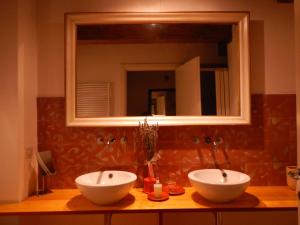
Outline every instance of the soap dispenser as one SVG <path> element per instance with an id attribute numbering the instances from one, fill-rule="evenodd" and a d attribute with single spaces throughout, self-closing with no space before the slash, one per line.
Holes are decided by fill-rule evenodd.
<path id="1" fill-rule="evenodd" d="M 157 198 L 161 198 L 162 192 L 162 184 L 160 183 L 158 178 L 157 177 L 156 182 L 154 185 L 154 197 Z"/>
<path id="2" fill-rule="evenodd" d="M 149 193 L 148 195 L 148 199 L 154 201 L 164 201 L 169 199 L 169 195 L 168 192 L 167 192 L 163 190 L 163 186 L 160 182 L 158 178 L 157 177 L 155 184 L 153 186 L 153 192 Z"/>

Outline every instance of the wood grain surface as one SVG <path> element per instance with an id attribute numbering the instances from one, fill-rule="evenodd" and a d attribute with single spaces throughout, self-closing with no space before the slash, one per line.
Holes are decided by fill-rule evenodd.
<path id="1" fill-rule="evenodd" d="M 52 190 L 52 192 L 44 195 L 30 197 L 19 203 L 10 203 L 0 204 L 0 215 L 15 215 L 50 214 L 76 214 L 99 213 L 123 213 L 154 212 L 199 211 L 235 211 L 272 210 L 296 210 L 298 205 L 296 193 L 285 186 L 250 186 L 242 196 L 232 202 L 219 204 L 210 202 L 201 197 L 192 187 L 185 188 L 185 194 L 177 196 L 170 196 L 169 200 L 161 202 L 154 202 L 147 199 L 147 195 L 140 189 L 132 189 L 130 193 L 123 199 L 119 202 L 113 205 L 101 206 L 94 204 L 89 201 L 76 189 L 60 189 Z"/>

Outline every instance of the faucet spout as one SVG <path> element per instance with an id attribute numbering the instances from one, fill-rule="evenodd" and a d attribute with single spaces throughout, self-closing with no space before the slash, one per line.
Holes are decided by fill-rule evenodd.
<path id="1" fill-rule="evenodd" d="M 212 156 L 215 168 L 219 169 L 221 172 L 224 179 L 223 181 L 225 182 L 225 180 L 227 177 L 227 175 L 224 169 L 221 168 L 217 162 L 216 155 L 217 149 L 218 151 L 218 146 L 223 143 L 223 138 L 221 137 L 217 137 L 214 139 L 208 136 L 206 136 L 204 140 L 206 144 L 208 144 L 212 146 L 211 151 L 212 149 Z"/>

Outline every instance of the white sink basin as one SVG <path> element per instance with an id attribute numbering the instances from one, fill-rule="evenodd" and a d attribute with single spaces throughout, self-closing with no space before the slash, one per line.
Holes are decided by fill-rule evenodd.
<path id="1" fill-rule="evenodd" d="M 131 172 L 121 171 L 111 171 L 101 171 L 89 173 L 77 177 L 75 181 L 77 186 L 80 191 L 86 198 L 95 203 L 103 205 L 110 204 L 117 202 L 126 196 L 134 185 L 135 180 L 136 182 L 137 176 Z"/>
<path id="2" fill-rule="evenodd" d="M 228 170 L 224 170 L 227 175 L 225 179 L 223 176 L 221 170 L 217 169 L 203 169 L 199 170 L 193 171 L 187 174 L 191 184 L 201 196 L 210 201 L 220 203 L 231 201 L 237 198 L 245 191 L 248 186 L 250 182 L 250 177 L 243 173 L 236 171 Z"/>

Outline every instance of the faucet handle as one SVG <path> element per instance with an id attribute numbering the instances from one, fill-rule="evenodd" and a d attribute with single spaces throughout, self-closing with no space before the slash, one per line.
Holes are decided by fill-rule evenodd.
<path id="1" fill-rule="evenodd" d="M 205 136 L 204 138 L 204 142 L 207 144 L 211 144 L 213 142 L 211 137 L 209 136 Z"/>
<path id="2" fill-rule="evenodd" d="M 223 138 L 219 136 L 218 136 L 214 138 L 213 138 L 209 136 L 205 136 L 204 139 L 205 143 L 208 144 L 218 145 L 222 143 L 223 143 Z"/>
<path id="3" fill-rule="evenodd" d="M 109 136 L 107 143 L 107 145 L 110 145 L 115 143 L 116 139 L 114 136 Z"/>
<path id="4" fill-rule="evenodd" d="M 200 142 L 200 140 L 198 136 L 194 136 L 192 139 L 194 143 L 195 144 L 199 144 Z"/>
<path id="5" fill-rule="evenodd" d="M 105 142 L 103 136 L 98 136 L 100 137 L 97 137 L 96 141 L 97 145 L 103 145 Z"/>
<path id="6" fill-rule="evenodd" d="M 215 140 L 215 143 L 218 145 L 223 143 L 223 138 L 219 136 L 217 136 Z"/>
<path id="7" fill-rule="evenodd" d="M 128 142 L 128 138 L 126 136 L 122 136 L 120 139 L 121 144 L 126 144 Z"/>

